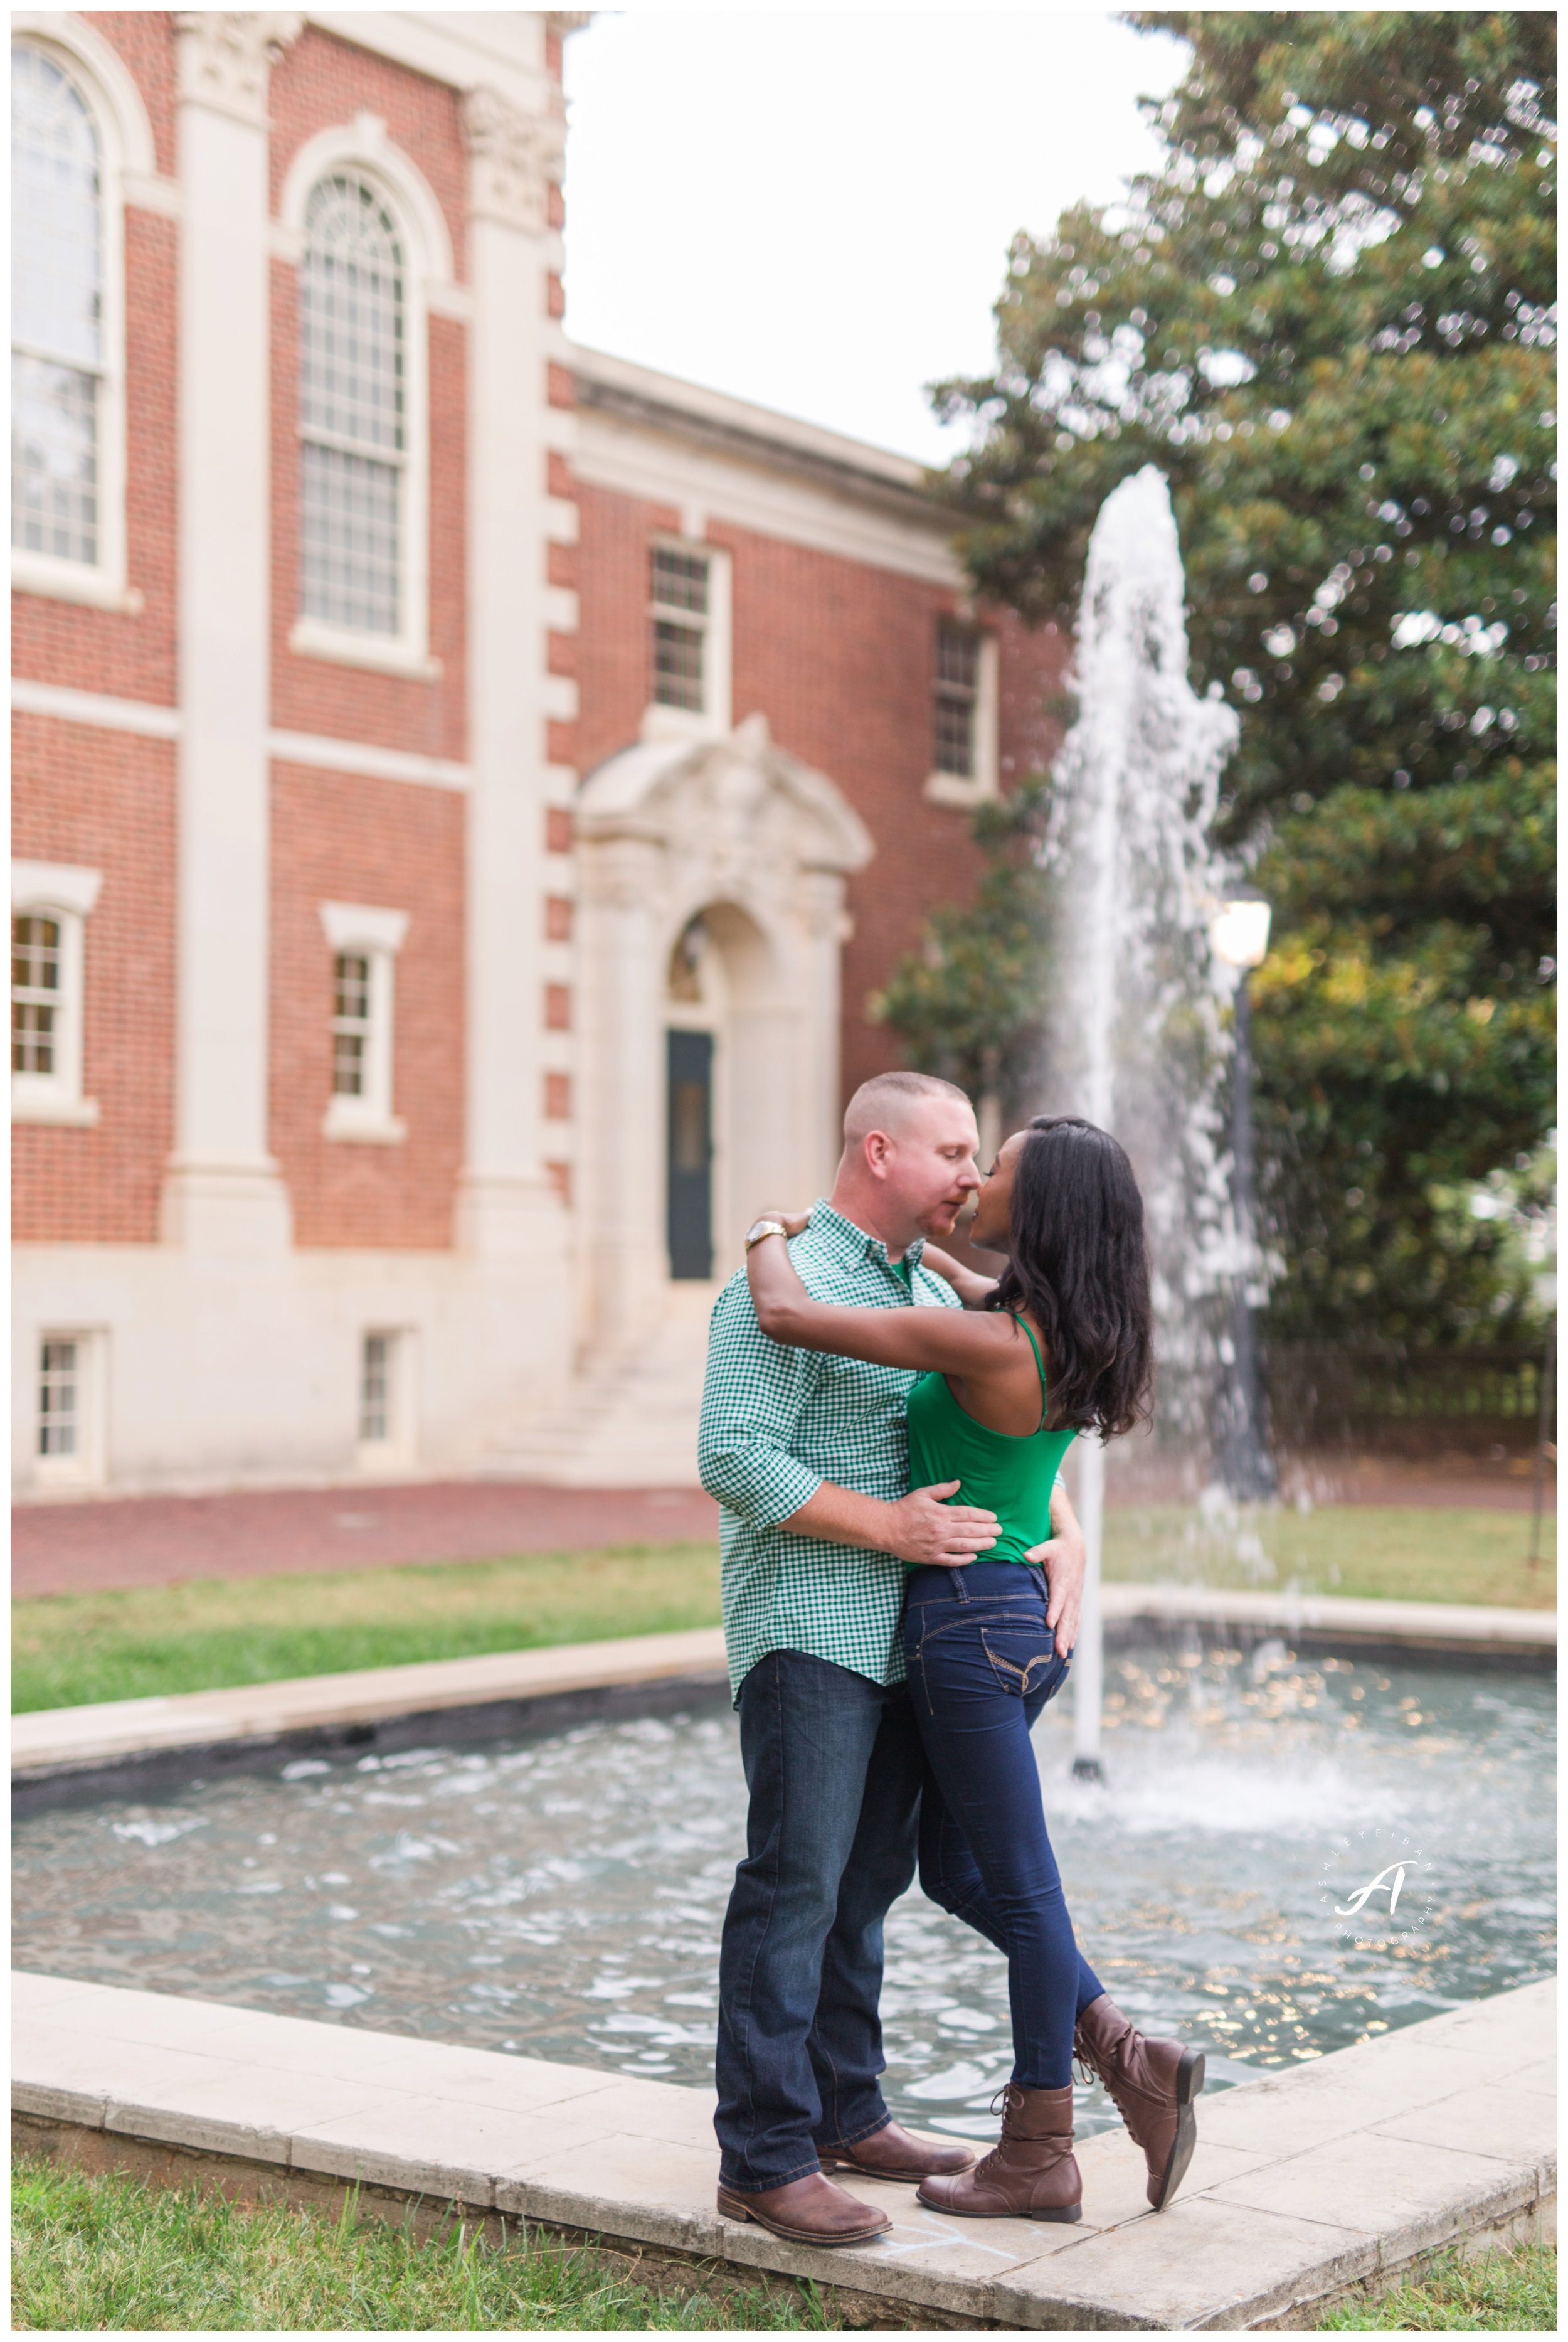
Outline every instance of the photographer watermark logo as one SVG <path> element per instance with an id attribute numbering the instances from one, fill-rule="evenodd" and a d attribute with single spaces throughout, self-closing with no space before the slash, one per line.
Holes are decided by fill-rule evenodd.
<path id="1" fill-rule="evenodd" d="M 1343 1940 L 1367 1945 L 1425 1939 L 1431 1910 L 1429 1871 L 1422 1847 L 1410 1831 L 1396 1825 L 1372 1825 L 1337 1836 L 1320 1872 L 1320 1897 L 1333 1930 Z"/>

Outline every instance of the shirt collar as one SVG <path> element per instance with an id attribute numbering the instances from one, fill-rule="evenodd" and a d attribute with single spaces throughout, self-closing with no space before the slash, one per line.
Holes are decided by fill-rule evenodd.
<path id="1" fill-rule="evenodd" d="M 820 1198 L 813 1205 L 810 1221 L 811 1231 L 833 1256 L 845 1263 L 874 1262 L 893 1274 L 896 1274 L 884 1240 L 869 1235 L 833 1207 L 825 1199 Z M 920 1265 L 925 1240 L 917 1236 L 908 1246 L 904 1256 L 912 1271 Z"/>

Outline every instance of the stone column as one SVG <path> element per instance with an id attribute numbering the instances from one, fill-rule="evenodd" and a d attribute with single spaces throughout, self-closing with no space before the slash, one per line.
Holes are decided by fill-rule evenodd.
<path id="1" fill-rule="evenodd" d="M 480 87 L 464 99 L 463 127 L 469 157 L 468 254 L 474 307 L 468 350 L 468 636 L 471 787 L 467 801 L 465 1156 L 456 1217 L 459 1244 L 489 1256 L 517 1258 L 566 1246 L 567 1217 L 544 1170 L 543 927 L 546 736 L 546 458 L 545 245 L 548 185 L 560 174 L 563 135 L 554 119 L 521 115 L 493 91 Z"/>
<path id="2" fill-rule="evenodd" d="M 267 1146 L 269 858 L 268 770 L 270 556 L 266 103 L 270 65 L 300 30 L 300 16 L 195 12 L 176 15 L 181 217 L 179 290 L 179 568 L 180 696 L 176 1137 L 162 1197 L 165 1240 L 226 1255 L 284 1250 L 291 1239 L 287 1194 Z"/>
<path id="3" fill-rule="evenodd" d="M 588 826 L 581 844 L 582 1134 L 583 1223 L 585 1241 L 584 1319 L 588 1348 L 605 1354 L 634 1343 L 654 1314 L 669 1280 L 664 1221 L 664 967 L 660 948 L 665 924 L 665 856 L 661 844 L 633 823 L 621 831 L 614 823 Z"/>

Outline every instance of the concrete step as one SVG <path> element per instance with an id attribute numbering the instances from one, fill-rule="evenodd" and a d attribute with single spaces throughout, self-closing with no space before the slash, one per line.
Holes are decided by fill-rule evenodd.
<path id="1" fill-rule="evenodd" d="M 554 1406 L 524 1425 L 477 1468 L 484 1476 L 526 1476 L 552 1485 L 580 1486 L 696 1486 L 695 1446 L 711 1311 L 721 1286 L 692 1284 L 671 1286 L 657 1321 L 624 1354 L 589 1360 Z"/>

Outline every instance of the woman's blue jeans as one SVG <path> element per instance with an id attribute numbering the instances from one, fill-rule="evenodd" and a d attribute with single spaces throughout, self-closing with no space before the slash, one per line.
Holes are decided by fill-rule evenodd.
<path id="1" fill-rule="evenodd" d="M 1070 2083 L 1076 2016 L 1105 1989 L 1078 1951 L 1046 1826 L 1029 1728 L 1066 1676 L 1071 1657 L 1057 1654 L 1047 1616 L 1045 1573 L 1036 1566 L 978 1562 L 961 1567 L 924 1566 L 910 1573 L 903 1627 L 910 1687 L 927 1769 L 921 1810 L 920 1878 L 924 1894 L 995 1943 L 1007 1957 L 1014 2052 L 1014 2080 L 1025 2087 L 1059 2087 Z"/>

